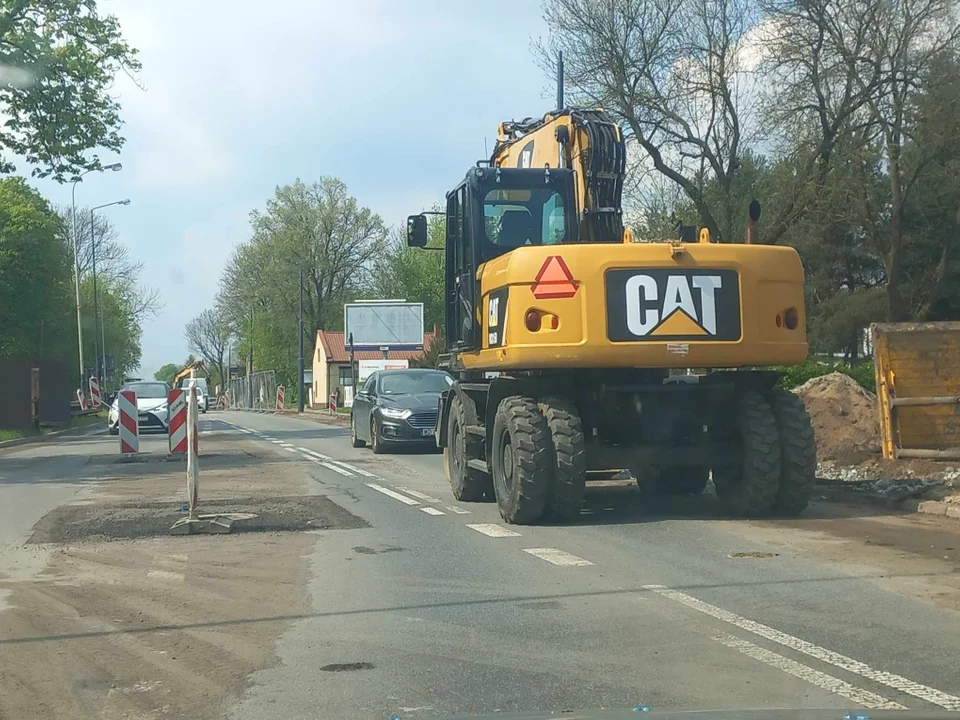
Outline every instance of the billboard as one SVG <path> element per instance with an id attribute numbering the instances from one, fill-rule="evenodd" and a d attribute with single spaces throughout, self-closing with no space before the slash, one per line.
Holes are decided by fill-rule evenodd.
<path id="1" fill-rule="evenodd" d="M 423 345 L 423 304 L 400 301 L 372 301 L 344 304 L 344 316 L 345 343 L 349 351 L 349 339 L 352 333 L 354 346 L 369 348 L 419 346 Z"/>

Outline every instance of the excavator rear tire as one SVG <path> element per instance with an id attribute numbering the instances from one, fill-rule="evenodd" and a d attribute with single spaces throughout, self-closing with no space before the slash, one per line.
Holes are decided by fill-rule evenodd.
<path id="1" fill-rule="evenodd" d="M 786 516 L 799 514 L 805 509 L 813 492 L 816 479 L 816 441 L 810 418 L 800 398 L 786 390 L 776 389 L 767 396 L 776 419 L 781 455 L 781 470 L 778 490 L 773 507 L 775 513 Z"/>
<path id="2" fill-rule="evenodd" d="M 501 401 L 496 412 L 492 436 L 491 453 L 494 489 L 501 516 L 509 524 L 531 524 L 540 519 L 544 511 L 552 473 L 552 458 L 550 432 L 546 419 L 533 398 L 520 396 L 508 396 Z"/>
<path id="3" fill-rule="evenodd" d="M 740 467 L 722 466 L 714 468 L 714 481 L 719 498 L 732 514 L 739 516 L 759 516 L 770 512 L 776 499 L 780 482 L 781 466 L 780 442 L 775 416 L 769 404 L 758 392 L 750 390 L 743 393 L 739 399 L 738 424 L 742 462 Z"/>
<path id="4" fill-rule="evenodd" d="M 552 457 L 552 475 L 547 495 L 545 514 L 551 519 L 568 522 L 579 517 L 582 508 L 586 477 L 585 441 L 580 418 L 575 404 L 563 396 L 549 396 L 539 399 L 539 408 L 545 419 L 550 433 Z"/>
<path id="5" fill-rule="evenodd" d="M 460 395 L 456 395 L 452 401 L 449 416 L 447 445 L 443 450 L 444 464 L 448 480 L 451 486 L 454 497 L 458 500 L 466 502 L 478 502 L 484 499 L 485 495 L 492 496 L 493 490 L 491 476 L 468 466 L 467 439 L 466 426 L 477 424 L 477 415 L 475 407 L 471 401 L 464 401 Z"/>

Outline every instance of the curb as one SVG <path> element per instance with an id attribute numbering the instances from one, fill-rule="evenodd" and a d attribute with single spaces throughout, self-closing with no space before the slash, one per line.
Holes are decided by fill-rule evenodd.
<path id="1" fill-rule="evenodd" d="M 69 428 L 44 434 L 4 441 L 0 442 L 0 451 L 7 449 L 25 445 L 36 444 L 53 441 L 64 438 L 75 437 L 81 437 L 89 435 L 101 434 L 106 432 L 106 426 L 99 423 L 92 423 L 88 425 L 75 428 Z"/>
<path id="2" fill-rule="evenodd" d="M 955 519 L 960 519 L 960 504 L 937 501 L 919 501 L 916 508 L 916 512 L 933 515 L 949 517 Z"/>

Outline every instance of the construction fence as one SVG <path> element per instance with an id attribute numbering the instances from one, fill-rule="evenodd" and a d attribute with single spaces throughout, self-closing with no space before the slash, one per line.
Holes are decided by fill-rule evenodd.
<path id="1" fill-rule="evenodd" d="M 275 372 L 271 370 L 258 372 L 239 378 L 229 380 L 227 384 L 226 399 L 226 405 L 227 409 L 246 410 L 274 410 L 276 406 L 277 388 Z"/>

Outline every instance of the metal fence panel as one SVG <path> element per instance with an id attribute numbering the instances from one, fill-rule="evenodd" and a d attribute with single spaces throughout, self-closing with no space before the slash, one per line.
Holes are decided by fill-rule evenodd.
<path id="1" fill-rule="evenodd" d="M 227 400 L 226 405 L 227 409 L 246 410 L 275 410 L 277 384 L 274 370 L 257 372 L 240 378 L 231 379 L 227 384 Z"/>

